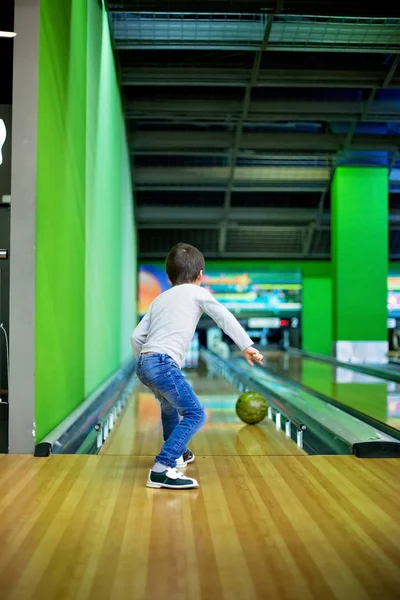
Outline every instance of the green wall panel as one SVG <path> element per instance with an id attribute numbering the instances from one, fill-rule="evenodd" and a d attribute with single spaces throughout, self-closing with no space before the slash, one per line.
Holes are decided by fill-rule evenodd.
<path id="1" fill-rule="evenodd" d="M 263 269 L 273 271 L 292 271 L 300 270 L 303 274 L 303 276 L 316 277 L 325 277 L 331 275 L 331 263 L 328 261 L 300 261 L 276 260 L 272 261 L 260 260 L 226 261 L 210 260 L 206 260 L 206 265 L 205 269 L 207 270 L 207 265 L 212 265 L 213 268 L 221 269 L 222 270 L 228 266 L 232 265 L 239 270 L 254 269 Z M 161 261 L 159 264 L 163 264 Z"/>
<path id="2" fill-rule="evenodd" d="M 88 60 L 88 114 L 90 122 L 87 132 L 88 156 L 92 157 L 88 165 L 87 182 L 86 229 L 86 255 L 87 259 L 86 284 L 86 323 L 85 392 L 90 393 L 98 386 L 99 382 L 113 373 L 120 366 L 120 342 L 122 257 L 120 244 L 122 229 L 122 140 L 124 132 L 120 99 L 109 32 L 107 17 L 104 12 L 100 23 L 95 11 L 92 7 L 94 14 L 89 40 L 94 46 L 89 45 Z"/>
<path id="3" fill-rule="evenodd" d="M 119 91 L 106 13 L 96 0 L 42 0 L 40 19 L 39 103 L 38 118 L 36 342 L 36 390 L 35 394 L 37 441 L 41 439 L 67 416 L 129 357 L 129 338 L 135 317 L 134 280 L 136 253 L 130 165 Z M 123 281 L 129 273 L 129 283 Z"/>
<path id="4" fill-rule="evenodd" d="M 123 136 L 122 145 L 122 194 L 123 204 L 121 213 L 122 225 L 121 248 L 122 255 L 121 302 L 121 320 L 120 324 L 121 354 L 121 360 L 125 361 L 132 356 L 132 349 L 130 339 L 130 335 L 136 323 L 137 307 L 137 265 L 133 258 L 137 256 L 137 240 L 135 223 L 134 218 L 134 211 L 130 159 L 131 161 L 127 140 Z"/>
<path id="5" fill-rule="evenodd" d="M 387 287 L 388 265 L 388 173 L 386 168 L 373 168 L 339 167 L 336 171 L 332 187 L 332 244 L 334 339 L 350 341 L 387 341 Z"/>
<path id="6" fill-rule="evenodd" d="M 330 355 L 332 351 L 332 283 L 330 278 L 326 277 L 303 277 L 303 284 L 302 328 L 302 347 L 307 352 L 318 354 Z"/>
<path id="7" fill-rule="evenodd" d="M 84 394 L 84 299 L 85 257 L 85 174 L 86 149 L 85 140 L 86 116 L 86 3 L 79 0 L 65 1 L 41 0 L 40 14 L 38 141 L 37 196 L 36 339 L 36 423 L 38 440 L 70 413 L 81 401 Z"/>

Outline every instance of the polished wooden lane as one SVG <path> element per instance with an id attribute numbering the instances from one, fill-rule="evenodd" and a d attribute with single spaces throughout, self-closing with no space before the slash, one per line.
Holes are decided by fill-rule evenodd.
<path id="1" fill-rule="evenodd" d="M 119 456 L 53 456 L 48 459 L 1 455 L 0 461 L 0 597 L 4 600 L 176 600 L 339 599 L 398 599 L 400 586 L 400 460 L 360 460 L 353 457 L 265 456 L 202 456 L 186 470 L 201 481 L 200 489 L 177 492 L 147 489 L 144 485 L 151 458 Z"/>
<path id="2" fill-rule="evenodd" d="M 190 445 L 196 455 L 210 456 L 227 455 L 299 455 L 304 453 L 292 440 L 288 439 L 282 431 L 276 431 L 275 424 L 266 420 L 257 426 L 244 425 L 237 417 L 234 408 L 239 393 L 228 387 L 223 388 L 221 393 L 216 394 L 209 384 L 209 391 L 200 388 L 199 397 L 206 409 L 207 421 L 201 431 L 197 433 Z M 145 387 L 140 385 L 128 402 L 123 414 L 101 450 L 101 454 L 143 456 L 153 456 L 157 454 L 162 444 L 159 403 L 155 400 L 153 395 L 148 393 Z"/>

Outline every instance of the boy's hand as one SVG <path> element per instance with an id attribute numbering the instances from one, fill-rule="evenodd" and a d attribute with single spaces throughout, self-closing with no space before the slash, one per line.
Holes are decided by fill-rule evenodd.
<path id="1" fill-rule="evenodd" d="M 249 365 L 254 366 L 254 364 L 253 360 L 257 362 L 258 364 L 262 365 L 263 357 L 263 355 L 257 350 L 253 347 L 251 346 L 249 347 L 243 351 L 243 354 L 245 358 Z"/>

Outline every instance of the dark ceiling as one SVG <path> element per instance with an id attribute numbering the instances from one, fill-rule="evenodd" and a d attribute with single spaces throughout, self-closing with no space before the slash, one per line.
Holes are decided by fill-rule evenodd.
<path id="1" fill-rule="evenodd" d="M 390 216 L 389 233 L 391 258 L 400 258 L 400 6 L 398 2 L 380 2 L 369 8 L 365 2 L 319 1 L 294 0 L 273 2 L 221 0 L 127 0 L 120 2 L 108 0 L 111 27 L 119 66 L 134 172 L 140 258 L 162 258 L 173 244 L 182 240 L 198 245 L 208 258 L 293 258 L 324 259 L 330 257 L 330 183 L 336 165 L 385 166 L 390 170 Z"/>

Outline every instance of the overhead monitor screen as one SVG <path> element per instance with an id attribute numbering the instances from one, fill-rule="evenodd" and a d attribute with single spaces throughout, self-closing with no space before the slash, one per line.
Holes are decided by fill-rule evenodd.
<path id="1" fill-rule="evenodd" d="M 301 310 L 302 280 L 300 272 L 263 272 L 256 270 L 252 271 L 240 272 L 229 266 L 225 269 L 206 268 L 202 285 L 206 289 L 221 303 L 237 316 L 246 317 L 269 317 L 292 316 L 299 314 Z M 170 288 L 171 286 L 163 267 L 152 264 L 144 264 L 139 266 L 139 313 L 143 316 L 156 296 Z"/>

